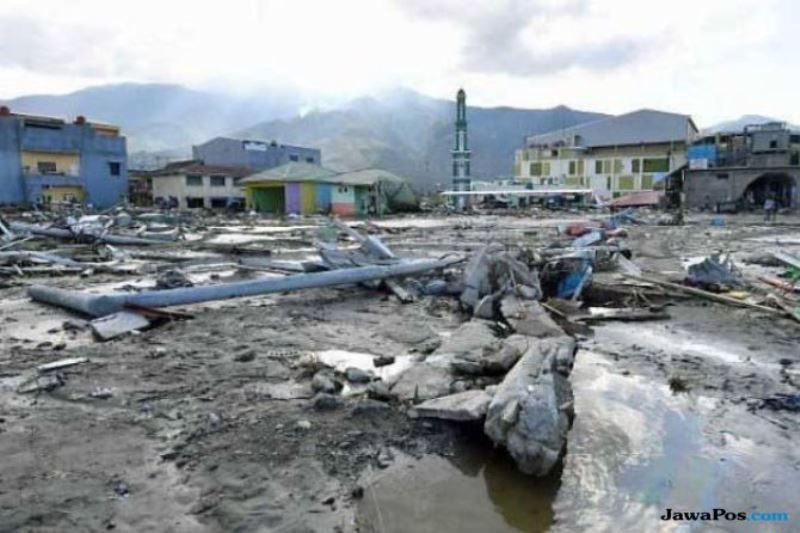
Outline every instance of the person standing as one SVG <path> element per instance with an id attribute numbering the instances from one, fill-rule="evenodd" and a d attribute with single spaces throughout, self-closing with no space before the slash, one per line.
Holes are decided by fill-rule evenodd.
<path id="1" fill-rule="evenodd" d="M 774 222 L 777 209 L 776 202 L 774 198 L 770 193 L 767 197 L 764 203 L 764 218 L 765 222 Z"/>

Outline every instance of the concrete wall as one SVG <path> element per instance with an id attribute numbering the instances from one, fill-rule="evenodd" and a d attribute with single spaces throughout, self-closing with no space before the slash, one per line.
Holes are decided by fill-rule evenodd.
<path id="1" fill-rule="evenodd" d="M 800 167 L 784 167 L 780 168 L 719 168 L 704 170 L 691 170 L 686 173 L 684 188 L 687 206 L 695 208 L 725 202 L 735 202 L 742 198 L 748 186 L 758 179 L 766 174 L 783 174 L 794 178 L 796 186 L 794 190 L 793 207 L 800 207 Z"/>
<path id="2" fill-rule="evenodd" d="M 321 164 L 321 152 L 317 149 L 284 145 L 276 145 L 221 137 L 193 147 L 193 158 L 203 160 L 206 165 L 233 166 L 245 167 L 254 171 L 260 171 L 279 166 L 291 162 L 293 157 L 300 162 L 310 162 L 316 164 Z M 253 149 L 245 149 L 246 145 Z"/>
<path id="3" fill-rule="evenodd" d="M 22 117 L 8 116 L 0 118 L 0 203 L 12 203 L 33 202 L 42 196 L 45 189 L 65 187 L 69 188 L 80 187 L 84 189 L 85 201 L 99 207 L 108 207 L 118 202 L 128 194 L 128 178 L 126 139 L 96 132 L 91 125 L 62 124 L 55 129 L 26 126 Z M 73 168 L 76 154 L 79 158 L 78 168 L 65 169 L 65 176 L 38 173 L 37 168 L 31 168 L 28 174 L 23 173 L 22 153 L 26 153 L 26 162 L 30 163 L 37 158 L 69 162 L 69 166 Z M 112 176 L 109 163 L 119 163 L 119 176 Z"/>
<path id="4" fill-rule="evenodd" d="M 187 202 L 187 197 L 198 198 L 203 198 L 203 207 L 211 208 L 211 198 L 227 198 L 244 199 L 245 195 L 243 188 L 234 184 L 234 177 L 225 175 L 225 186 L 211 186 L 211 176 L 205 175 L 201 176 L 202 186 L 187 186 L 187 179 L 185 174 L 170 176 L 153 176 L 153 200 L 160 198 L 166 200 L 171 196 L 178 198 L 180 208 L 184 209 L 188 207 Z"/>

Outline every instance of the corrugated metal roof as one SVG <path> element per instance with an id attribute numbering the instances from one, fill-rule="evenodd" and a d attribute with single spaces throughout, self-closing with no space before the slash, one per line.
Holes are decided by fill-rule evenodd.
<path id="1" fill-rule="evenodd" d="M 388 181 L 400 183 L 406 182 L 403 178 L 383 169 L 369 168 L 345 172 L 337 172 L 318 165 L 302 162 L 292 162 L 266 170 L 248 177 L 239 182 L 245 184 L 263 182 L 316 182 L 353 185 L 372 185 L 380 181 Z"/>
<path id="2" fill-rule="evenodd" d="M 390 181 L 399 183 L 403 183 L 405 180 L 399 176 L 383 169 L 371 168 L 364 169 L 341 173 L 337 174 L 329 179 L 331 183 L 355 185 L 372 185 L 380 181 Z"/>
<path id="3" fill-rule="evenodd" d="M 697 129 L 690 116 L 686 115 L 652 110 L 645 109 L 613 117 L 606 118 L 538 135 L 530 136 L 526 139 L 528 146 L 543 145 L 551 145 L 561 142 L 570 147 L 576 135 L 580 137 L 575 145 L 589 148 L 596 147 L 622 145 L 632 145 L 644 143 L 659 143 L 675 141 L 686 141 L 690 130 L 696 134 Z"/>
<path id="4" fill-rule="evenodd" d="M 337 172 L 315 164 L 300 162 L 291 162 L 286 164 L 259 172 L 248 177 L 240 181 L 240 183 L 251 183 L 279 181 L 305 182 L 307 181 L 314 182 L 318 181 L 327 182 L 330 177 L 336 175 Z"/>
<path id="5" fill-rule="evenodd" d="M 154 177 L 163 177 L 188 174 L 211 175 L 226 175 L 236 178 L 249 175 L 251 171 L 244 167 L 210 165 L 206 165 L 200 160 L 176 161 L 168 164 L 162 169 L 150 171 L 150 175 Z"/>

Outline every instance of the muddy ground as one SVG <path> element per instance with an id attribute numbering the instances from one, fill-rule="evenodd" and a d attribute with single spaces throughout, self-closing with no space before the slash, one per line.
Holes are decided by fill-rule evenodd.
<path id="1" fill-rule="evenodd" d="M 31 283 L 88 288 L 149 281 L 152 276 L 96 274 L 88 277 L 9 278 L 0 293 L 0 531 L 545 531 L 704 531 L 794 531 L 798 523 L 760 525 L 728 523 L 682 525 L 658 520 L 666 508 L 794 511 L 800 480 L 800 453 L 795 445 L 800 427 L 799 413 L 760 408 L 761 400 L 779 393 L 797 394 L 800 381 L 800 322 L 690 298 L 668 300 L 669 320 L 640 323 L 608 323 L 575 333 L 581 342 L 573 377 L 576 416 L 562 468 L 544 481 L 520 475 L 501 450 L 493 450 L 478 428 L 407 418 L 404 405 L 370 399 L 356 386 L 333 401 L 313 400 L 308 369 L 326 357 L 351 363 L 375 355 L 395 355 L 399 364 L 430 352 L 465 319 L 453 298 L 436 295 L 406 305 L 382 291 L 358 287 L 319 289 L 186 307 L 194 317 L 103 343 L 95 342 L 76 316 L 28 301 L 24 288 Z M 680 278 L 683 261 L 718 250 L 734 252 L 736 259 L 780 248 L 800 253 L 800 218 L 784 217 L 777 225 L 765 226 L 756 217 L 728 216 L 723 226 L 711 225 L 711 216 L 693 215 L 685 227 L 627 226 L 634 262 L 647 271 Z M 573 213 L 557 216 L 410 217 L 380 221 L 375 231 L 399 254 L 433 257 L 452 252 L 466 254 L 491 240 L 513 246 L 543 246 L 558 238 L 558 226 L 591 215 Z M 279 234 L 232 227 L 221 231 L 221 242 L 243 243 L 257 234 L 278 259 L 308 257 L 315 224 L 312 219 Z M 39 364 L 69 357 L 86 357 L 90 361 L 60 371 L 63 384 L 49 391 L 22 394 L 17 391 Z M 746 276 L 781 270 L 741 263 Z"/>

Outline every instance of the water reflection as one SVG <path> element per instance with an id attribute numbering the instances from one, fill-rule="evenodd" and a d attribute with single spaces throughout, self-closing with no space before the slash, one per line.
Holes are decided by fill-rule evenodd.
<path id="1" fill-rule="evenodd" d="M 671 522 L 658 519 L 666 508 L 688 511 L 705 511 L 720 507 L 739 512 L 762 510 L 791 512 L 795 507 L 791 495 L 800 490 L 797 454 L 790 441 L 766 421 L 746 412 L 744 408 L 689 394 L 673 394 L 665 384 L 641 377 L 619 375 L 610 360 L 594 352 L 582 351 L 578 355 L 572 378 L 576 402 L 576 419 L 570 433 L 560 491 L 554 507 L 557 522 L 552 531 L 793 531 L 773 524 L 755 524 L 751 522 Z M 752 481 L 757 479 L 764 484 L 757 488 Z"/>
<path id="2" fill-rule="evenodd" d="M 511 459 L 501 450 L 493 450 L 488 442 L 477 433 L 464 440 L 471 443 L 451 459 L 430 455 L 417 460 L 402 454 L 388 470 L 371 473 L 365 484 L 369 484 L 359 510 L 359 522 L 363 531 L 398 532 L 430 532 L 441 533 L 453 531 L 466 532 L 546 532 L 552 523 L 552 504 L 558 488 L 559 471 L 545 479 L 538 479 L 519 473 Z"/>

